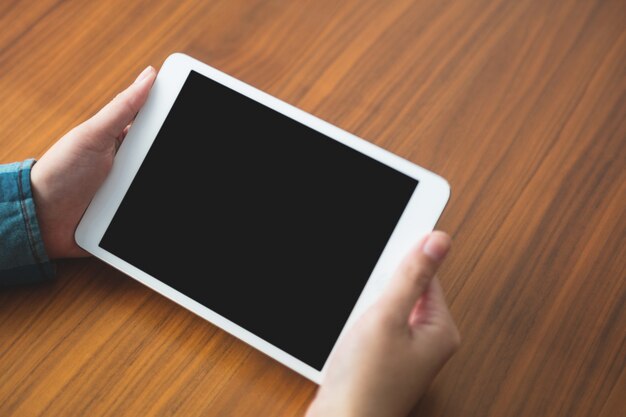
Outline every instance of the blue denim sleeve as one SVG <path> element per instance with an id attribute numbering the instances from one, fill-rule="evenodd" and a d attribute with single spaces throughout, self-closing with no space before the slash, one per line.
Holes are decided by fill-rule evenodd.
<path id="1" fill-rule="evenodd" d="M 51 279 L 55 274 L 55 268 L 48 258 L 41 236 L 31 189 L 30 172 L 35 160 L 29 160 L 22 162 L 0 165 L 0 286 L 38 282 Z"/>

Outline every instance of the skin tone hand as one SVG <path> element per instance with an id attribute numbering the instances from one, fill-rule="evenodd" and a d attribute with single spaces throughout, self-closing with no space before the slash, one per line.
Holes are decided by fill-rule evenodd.
<path id="1" fill-rule="evenodd" d="M 442 232 L 433 232 L 425 237 L 405 258 L 381 297 L 355 324 L 342 339 L 330 359 L 326 374 L 319 390 L 305 417 L 335 416 L 340 417 L 403 417 L 409 413 L 440 369 L 460 345 L 460 335 L 447 307 L 441 286 L 435 274 L 451 245 L 450 237 Z"/>
<path id="2" fill-rule="evenodd" d="M 433 232 L 422 240 L 405 259 L 381 297 L 357 322 L 343 338 L 330 359 L 325 379 L 307 413 L 307 417 L 329 416 L 344 417 L 405 417 L 425 391 L 433 378 L 457 348 L 460 342 L 459 334 L 446 305 L 441 287 L 435 273 L 450 248 L 450 238 L 443 232 Z M 84 211 L 111 169 L 115 154 L 136 114 L 145 102 L 157 72 L 149 66 L 139 76 L 136 81 L 90 119 L 73 129 L 51 147 L 33 167 L 31 173 L 31 183 L 41 233 L 48 256 L 53 259 L 89 255 L 75 244 L 74 232 Z"/>
<path id="3" fill-rule="evenodd" d="M 74 232 L 84 211 L 111 169 L 115 154 L 125 136 L 130 124 L 139 110 L 145 102 L 156 75 L 154 68 L 148 67 L 143 71 L 132 85 L 118 95 L 95 115 L 69 132 L 51 147 L 33 167 L 31 171 L 31 183 L 40 229 L 47 254 L 51 259 L 84 256 L 89 255 L 76 245 L 74 238 Z"/>

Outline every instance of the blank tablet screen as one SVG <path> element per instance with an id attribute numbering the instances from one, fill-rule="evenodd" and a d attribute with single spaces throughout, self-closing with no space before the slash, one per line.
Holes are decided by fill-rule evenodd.
<path id="1" fill-rule="evenodd" d="M 192 70 L 100 243 L 101 247 L 316 369 L 321 370 L 417 184 L 417 180 L 403 174 Z"/>

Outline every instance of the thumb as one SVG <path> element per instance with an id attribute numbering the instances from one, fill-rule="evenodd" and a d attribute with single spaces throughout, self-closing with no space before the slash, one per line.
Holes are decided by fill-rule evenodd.
<path id="1" fill-rule="evenodd" d="M 84 123 L 90 131 L 102 136 L 113 140 L 118 138 L 124 129 L 134 118 L 147 99 L 151 87 L 155 79 L 156 73 L 155 69 L 150 65 L 139 75 L 133 84 L 120 93 L 110 102 L 105 106 L 95 115 Z"/>
<path id="2" fill-rule="evenodd" d="M 435 231 L 424 237 L 422 241 L 404 258 L 390 282 L 381 300 L 383 306 L 396 315 L 400 315 L 406 324 L 419 298 L 429 287 L 437 270 L 447 254 L 451 246 L 451 239 L 445 232 Z"/>

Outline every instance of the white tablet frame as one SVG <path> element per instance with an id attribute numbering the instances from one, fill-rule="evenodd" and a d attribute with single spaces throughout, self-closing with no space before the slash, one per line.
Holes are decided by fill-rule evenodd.
<path id="1" fill-rule="evenodd" d="M 450 190 L 448 183 L 441 177 L 272 96 L 184 54 L 176 53 L 169 56 L 164 63 L 150 92 L 146 103 L 138 114 L 117 154 L 110 174 L 91 202 L 75 232 L 76 243 L 87 251 L 159 293 L 245 342 L 316 383 L 321 383 L 328 360 L 321 372 L 266 341 L 157 279 L 100 247 L 99 243 L 160 129 L 191 70 L 193 70 L 328 136 L 332 140 L 336 140 L 419 181 L 417 186 L 340 335 L 338 341 L 359 315 L 374 301 L 400 260 L 417 239 L 433 229 L 449 198 Z"/>

